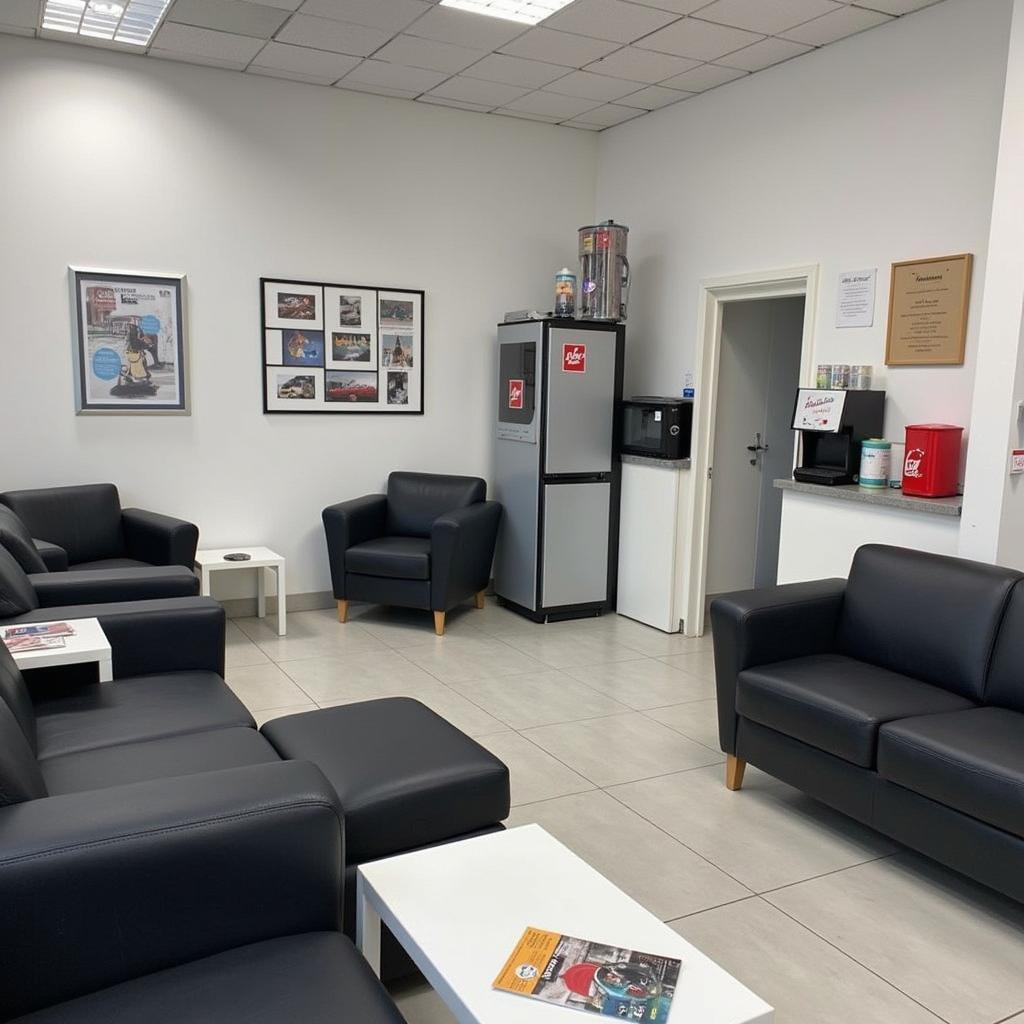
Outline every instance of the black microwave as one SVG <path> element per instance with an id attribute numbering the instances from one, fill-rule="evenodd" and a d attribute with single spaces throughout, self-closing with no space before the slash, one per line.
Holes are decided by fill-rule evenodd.
<path id="1" fill-rule="evenodd" d="M 693 412 L 693 399 L 643 396 L 625 400 L 623 404 L 621 453 L 671 460 L 690 458 Z"/>

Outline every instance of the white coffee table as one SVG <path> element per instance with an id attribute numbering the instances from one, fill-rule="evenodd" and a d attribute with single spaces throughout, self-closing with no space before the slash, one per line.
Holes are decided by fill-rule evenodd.
<path id="1" fill-rule="evenodd" d="M 286 611 L 285 558 L 264 546 L 246 547 L 237 546 L 217 549 L 202 549 L 196 552 L 195 566 L 200 575 L 202 596 L 211 596 L 211 578 L 213 573 L 228 570 L 257 570 L 258 602 L 258 614 L 261 619 L 266 616 L 266 571 L 272 569 L 275 581 L 277 604 L 277 631 L 280 636 L 286 635 Z M 224 555 L 243 551 L 251 556 L 248 561 L 225 561 Z"/>
<path id="2" fill-rule="evenodd" d="M 21 624 L 25 626 L 44 626 L 66 621 L 74 630 L 74 634 L 66 636 L 64 646 L 55 648 L 35 650 L 12 653 L 15 662 L 21 670 L 94 662 L 98 663 L 99 682 L 112 682 L 112 654 L 109 642 L 97 618 L 86 618 L 27 623 Z M 17 623 L 2 629 L 0 635 L 5 635 L 8 628 L 19 628 Z"/>
<path id="3" fill-rule="evenodd" d="M 540 827 L 529 825 L 360 865 L 357 872 L 357 944 L 375 971 L 379 972 L 381 922 L 387 925 L 460 1024 L 566 1024 L 580 1015 L 561 1007 L 491 989 L 492 984 L 527 926 L 681 959 L 682 968 L 667 1024 L 771 1024 L 773 1009 Z"/>

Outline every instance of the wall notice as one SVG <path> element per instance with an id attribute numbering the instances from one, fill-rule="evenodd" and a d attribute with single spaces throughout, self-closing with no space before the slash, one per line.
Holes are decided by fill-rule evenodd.
<path id="1" fill-rule="evenodd" d="M 964 361 L 972 260 L 971 253 L 954 256 L 892 264 L 892 269 L 886 357 L 886 365 L 962 365 Z"/>
<path id="2" fill-rule="evenodd" d="M 837 298 L 836 315 L 836 328 L 872 327 L 874 321 L 877 267 L 867 270 L 840 273 Z"/>

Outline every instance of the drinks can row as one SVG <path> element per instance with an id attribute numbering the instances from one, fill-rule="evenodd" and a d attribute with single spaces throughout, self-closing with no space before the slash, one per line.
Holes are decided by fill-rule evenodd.
<path id="1" fill-rule="evenodd" d="M 816 373 L 816 385 L 818 389 L 839 390 L 870 390 L 872 378 L 872 366 L 865 364 L 819 364 Z"/>

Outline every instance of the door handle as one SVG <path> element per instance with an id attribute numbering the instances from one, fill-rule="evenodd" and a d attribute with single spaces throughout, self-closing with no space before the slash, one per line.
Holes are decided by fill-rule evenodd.
<path id="1" fill-rule="evenodd" d="M 746 445 L 746 450 L 752 454 L 752 458 L 750 460 L 750 464 L 755 467 L 758 463 L 758 454 L 770 450 L 766 441 L 763 445 L 761 433 L 755 433 L 755 443 L 751 445 Z"/>

